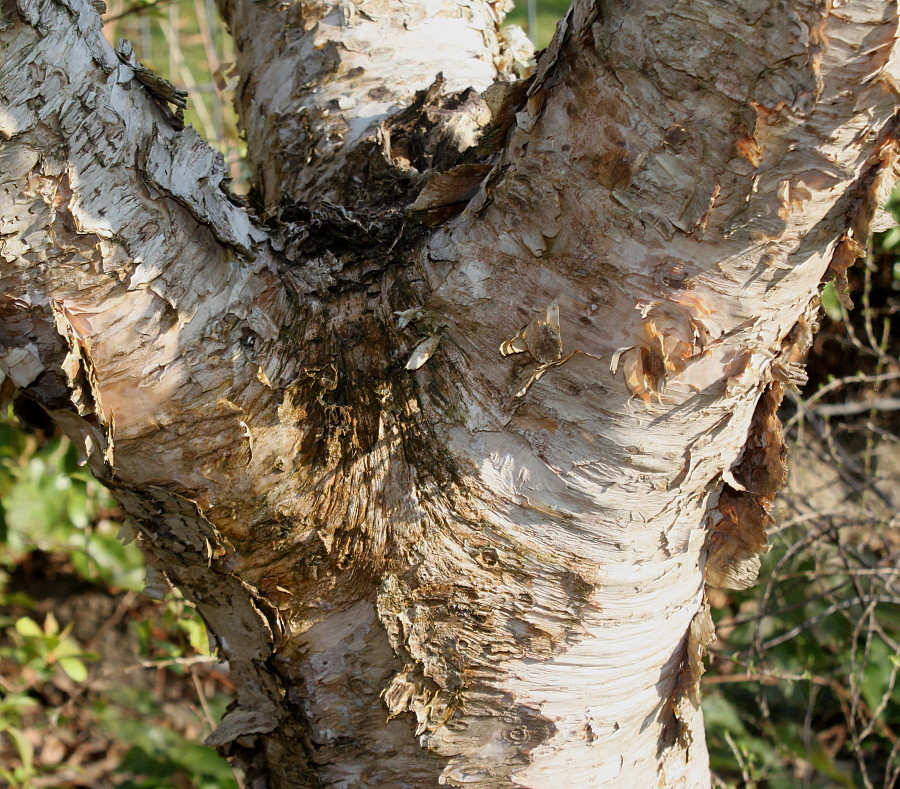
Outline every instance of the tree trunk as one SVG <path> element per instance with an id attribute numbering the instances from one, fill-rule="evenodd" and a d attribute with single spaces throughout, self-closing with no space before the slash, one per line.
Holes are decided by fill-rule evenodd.
<path id="1" fill-rule="evenodd" d="M 121 503 L 147 560 L 195 601 L 230 666 L 239 697 L 209 741 L 244 765 L 254 787 L 625 787 L 710 785 L 697 687 L 704 646 L 713 638 L 703 585 L 743 587 L 754 581 L 773 497 L 786 473 L 777 410 L 783 388 L 803 382 L 799 359 L 814 332 L 819 283 L 830 271 L 838 280 L 864 249 L 875 208 L 895 177 L 898 4 L 873 0 L 576 2 L 527 79 L 514 73 L 525 54 L 499 30 L 504 5 L 480 0 L 365 0 L 355 3 L 220 0 L 240 53 L 238 103 L 254 180 L 251 210 L 229 191 L 222 161 L 178 118 L 182 95 L 101 38 L 99 15 L 87 0 L 2 0 L 0 237 L 3 395 L 37 401 L 84 450 L 85 460 Z"/>

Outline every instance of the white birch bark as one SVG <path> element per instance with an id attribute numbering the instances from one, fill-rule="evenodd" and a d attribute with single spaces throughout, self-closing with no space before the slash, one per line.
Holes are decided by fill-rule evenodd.
<path id="1" fill-rule="evenodd" d="M 703 584 L 743 586 L 753 581 L 772 497 L 785 476 L 776 410 L 782 388 L 803 378 L 790 356 L 812 337 L 818 286 L 829 269 L 840 277 L 864 246 L 880 190 L 892 182 L 896 150 L 896 2 L 576 2 L 529 82 L 510 83 L 494 5 L 403 5 L 413 22 L 394 28 L 390 7 L 223 3 L 241 50 L 241 108 L 264 226 L 228 194 L 222 165 L 191 129 L 180 130 L 160 103 L 177 95 L 103 42 L 95 10 L 83 0 L 21 0 L 3 5 L 0 75 L 0 292 L 2 393 L 35 400 L 82 446 L 91 468 L 123 504 L 147 558 L 196 600 L 234 674 L 240 696 L 211 741 L 244 765 L 255 785 L 346 787 L 703 787 L 710 782 L 697 693 L 703 646 L 711 637 Z M 384 52 L 364 52 L 380 36 Z"/>

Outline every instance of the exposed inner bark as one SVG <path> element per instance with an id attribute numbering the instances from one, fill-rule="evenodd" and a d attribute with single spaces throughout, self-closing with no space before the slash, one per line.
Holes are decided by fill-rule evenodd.
<path id="1" fill-rule="evenodd" d="M 241 53 L 240 106 L 264 224 L 229 195 L 221 161 L 161 103 L 179 97 L 102 41 L 97 14 L 85 0 L 6 0 L 3 6 L 0 134 L 1 392 L 35 402 L 84 448 L 86 461 L 123 504 L 147 558 L 194 599 L 233 669 L 239 699 L 210 740 L 270 786 L 499 787 L 709 785 L 697 690 L 703 647 L 712 638 L 703 584 L 752 584 L 772 497 L 784 478 L 776 410 L 782 388 L 803 378 L 789 358 L 812 337 L 818 285 L 829 268 L 840 272 L 864 246 L 880 189 L 892 181 L 896 147 L 896 4 L 862 2 L 722 5 L 706 2 L 575 3 L 529 81 L 515 81 L 493 4 L 402 4 L 407 26 L 395 27 L 393 4 L 327 5 L 223 2 Z M 434 52 L 436 29 L 454 30 Z"/>

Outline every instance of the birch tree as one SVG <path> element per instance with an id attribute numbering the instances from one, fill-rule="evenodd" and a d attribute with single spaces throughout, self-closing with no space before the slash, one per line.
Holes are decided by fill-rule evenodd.
<path id="1" fill-rule="evenodd" d="M 249 203 L 232 194 L 221 158 L 181 118 L 185 95 L 138 63 L 127 42 L 113 50 L 101 35 L 100 0 L 3 0 L 0 18 L 0 290 L 2 395 L 40 407 L 83 451 L 84 461 L 119 501 L 147 561 L 197 604 L 238 687 L 235 702 L 208 741 L 243 766 L 252 787 L 705 787 L 710 781 L 698 692 L 703 650 L 713 637 L 704 589 L 752 584 L 785 465 L 777 408 L 785 387 L 800 386 L 824 277 L 844 284 L 846 268 L 862 255 L 879 202 L 893 181 L 897 150 L 898 4 L 892 0 L 577 0 L 529 74 L 519 39 L 501 29 L 505 3 L 491 0 L 219 0 L 238 51 L 236 99 L 254 182 Z"/>

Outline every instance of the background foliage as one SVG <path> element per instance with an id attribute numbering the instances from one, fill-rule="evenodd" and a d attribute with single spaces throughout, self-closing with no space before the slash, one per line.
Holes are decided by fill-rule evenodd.
<path id="1" fill-rule="evenodd" d="M 822 327 L 809 360 L 810 383 L 803 395 L 791 394 L 782 411 L 792 449 L 790 484 L 780 501 L 759 585 L 747 591 L 710 594 L 719 633 L 704 681 L 704 706 L 715 783 L 724 787 L 893 787 L 900 783 L 900 705 L 896 679 L 900 668 L 900 382 L 898 309 L 900 290 L 900 226 L 879 236 L 867 261 L 850 274 L 856 310 L 847 314 L 830 285 L 824 289 Z M 190 604 L 150 572 L 147 581 L 139 550 L 120 541 L 121 512 L 79 464 L 74 448 L 54 434 L 26 402 L 0 415 L 0 780 L 13 788 L 70 787 L 145 789 L 224 789 L 241 783 L 212 750 L 200 745 L 230 701 L 228 671 L 211 655 L 204 627 Z M 233 53 L 210 0 L 152 0 L 135 5 L 115 0 L 106 14 L 108 37 L 131 39 L 141 60 L 191 93 L 187 119 L 222 152 L 240 191 L 246 188 L 243 151 L 230 101 Z M 538 0 L 532 33 L 539 46 L 546 45 L 568 0 Z M 512 22 L 525 24 L 525 7 L 513 12 Z M 900 192 L 889 207 L 900 217 Z"/>

